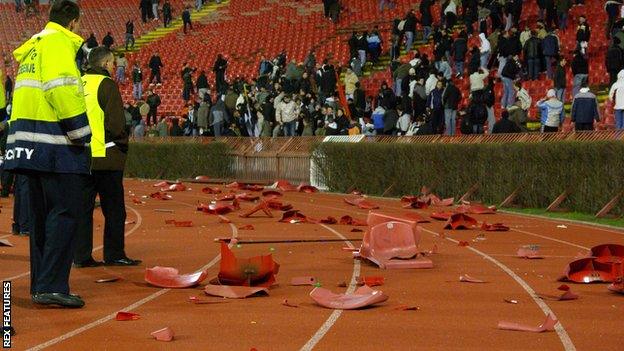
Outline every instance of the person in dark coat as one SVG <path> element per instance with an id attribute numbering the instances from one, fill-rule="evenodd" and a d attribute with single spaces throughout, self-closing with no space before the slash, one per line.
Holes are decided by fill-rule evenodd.
<path id="1" fill-rule="evenodd" d="M 566 71 L 565 73 L 566 58 L 561 58 L 555 70 L 553 81 L 557 99 L 565 104 L 565 90 L 567 86 Z"/>
<path id="2" fill-rule="evenodd" d="M 173 10 L 171 4 L 169 0 L 165 0 L 162 10 L 163 12 L 163 19 L 164 27 L 167 28 L 171 22 L 172 20 L 173 14 Z"/>
<path id="3" fill-rule="evenodd" d="M 397 122 L 399 118 L 399 116 L 396 110 L 396 109 L 393 108 L 391 109 L 386 110 L 384 117 L 384 127 L 383 131 L 384 135 L 392 135 L 395 133 L 396 127 Z"/>
<path id="4" fill-rule="evenodd" d="M 456 118 L 458 106 L 462 98 L 460 90 L 455 86 L 452 80 L 450 80 L 447 85 L 443 92 L 442 100 L 443 100 L 445 119 L 445 135 L 455 135 L 456 123 Z"/>
<path id="5" fill-rule="evenodd" d="M 102 45 L 109 49 L 110 49 L 113 44 L 114 44 L 114 40 L 111 34 L 111 32 L 107 32 L 107 35 L 103 38 L 102 43 Z"/>
<path id="6" fill-rule="evenodd" d="M 427 107 L 429 110 L 431 115 L 432 125 L 434 129 L 435 134 L 441 134 L 444 127 L 444 117 L 443 92 L 443 85 L 444 83 L 440 80 L 438 80 L 434 89 L 430 93 L 427 100 Z"/>
<path id="7" fill-rule="evenodd" d="M 187 26 L 190 27 L 191 30 L 193 30 L 193 28 L 191 20 L 190 6 L 186 6 L 183 12 L 182 11 L 183 28 L 184 34 L 187 34 Z"/>
<path id="8" fill-rule="evenodd" d="M 471 101 L 467 111 L 466 117 L 472 127 L 472 134 L 484 134 L 484 125 L 488 118 L 488 114 L 486 105 L 478 99 L 471 99 Z"/>
<path id="9" fill-rule="evenodd" d="M 215 80 L 216 80 L 215 84 L 218 94 L 224 94 L 227 88 L 226 79 L 225 77 L 228 64 L 228 62 L 222 54 L 218 54 L 217 58 L 213 66 L 213 71 L 215 74 Z"/>
<path id="10" fill-rule="evenodd" d="M 147 23 L 149 19 L 153 18 L 153 14 L 152 9 L 151 0 L 142 0 L 140 1 L 140 5 L 139 7 L 141 11 L 141 16 L 143 23 Z"/>
<path id="11" fill-rule="evenodd" d="M 509 114 L 507 110 L 503 110 L 501 114 L 501 119 L 495 123 L 491 134 L 510 133 L 519 133 L 522 131 L 517 124 L 509 120 Z"/>
<path id="12" fill-rule="evenodd" d="M 152 121 L 154 126 L 158 122 L 157 118 L 158 112 L 158 108 L 161 104 L 161 100 L 160 96 L 153 91 L 148 89 L 148 96 L 146 102 L 149 107 L 149 112 L 147 116 L 147 125 L 149 126 Z"/>
<path id="13" fill-rule="evenodd" d="M 455 77 L 462 77 L 464 72 L 464 64 L 468 50 L 467 36 L 466 32 L 462 30 L 457 39 L 453 43 L 451 47 L 451 55 L 455 64 Z"/>
<path id="14" fill-rule="evenodd" d="M 474 46 L 473 47 L 470 52 L 470 60 L 468 66 L 468 71 L 471 75 L 474 72 L 478 71 L 480 67 L 480 52 L 478 47 Z"/>
<path id="15" fill-rule="evenodd" d="M 600 116 L 597 99 L 595 95 L 591 93 L 586 83 L 585 83 L 578 94 L 574 96 L 574 99 L 572 103 L 571 114 L 571 120 L 575 127 L 575 131 L 588 130 L 594 130 L 594 121 L 599 122 L 600 120 Z"/>
<path id="16" fill-rule="evenodd" d="M 423 28 L 423 38 L 428 41 L 429 37 L 431 33 L 431 27 L 433 23 L 433 16 L 431 10 L 432 0 L 421 0 L 419 7 L 419 11 L 421 15 L 420 21 Z"/>
<path id="17" fill-rule="evenodd" d="M 619 39 L 613 37 L 611 44 L 608 49 L 605 58 L 605 63 L 606 69 L 609 74 L 610 80 L 609 85 L 613 85 L 617 80 L 617 75 L 622 68 L 624 68 L 624 56 L 622 51 L 616 43 Z"/>
<path id="18" fill-rule="evenodd" d="M 537 80 L 540 70 L 540 62 L 542 49 L 541 46 L 541 41 L 533 30 L 530 37 L 525 44 L 523 51 L 524 55 L 525 64 L 528 70 L 528 80 Z"/>
<path id="19" fill-rule="evenodd" d="M 150 84 L 154 82 L 154 79 L 158 85 L 162 83 L 161 76 L 161 68 L 164 67 L 164 66 L 158 52 L 155 52 L 150 59 L 149 63 L 148 65 L 151 70 L 150 80 Z"/>
<path id="20" fill-rule="evenodd" d="M 91 33 L 89 37 L 87 38 L 86 42 L 86 46 L 88 49 L 92 49 L 98 46 L 98 43 L 94 33 Z"/>

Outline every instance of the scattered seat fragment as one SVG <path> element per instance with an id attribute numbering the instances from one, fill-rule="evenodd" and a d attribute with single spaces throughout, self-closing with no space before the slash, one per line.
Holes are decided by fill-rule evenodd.
<path id="1" fill-rule="evenodd" d="M 329 290 L 321 287 L 317 287 L 310 293 L 310 297 L 319 305 L 331 309 L 356 309 L 387 301 L 389 297 L 381 291 L 375 290 L 365 285 L 350 294 L 336 294 Z"/>
<path id="2" fill-rule="evenodd" d="M 504 330 L 517 331 L 532 332 L 539 333 L 547 331 L 553 331 L 558 321 L 554 315 L 549 314 L 544 322 L 540 326 L 536 327 L 529 326 L 513 322 L 501 321 L 498 324 L 498 328 Z"/>
<path id="3" fill-rule="evenodd" d="M 193 273 L 180 275 L 177 269 L 170 267 L 164 267 L 156 266 L 152 268 L 146 268 L 145 276 L 144 278 L 146 282 L 152 285 L 164 288 L 188 288 L 197 285 L 207 278 L 207 271 L 198 271 Z"/>
<path id="4" fill-rule="evenodd" d="M 262 211 L 267 217 L 272 218 L 273 216 L 272 212 L 271 212 L 269 203 L 265 201 L 260 201 L 257 205 L 245 212 L 239 215 L 240 217 L 247 218 L 251 217 L 254 214 L 258 212 Z"/>
<path id="5" fill-rule="evenodd" d="M 486 283 L 488 282 L 480 279 L 473 278 L 472 276 L 471 276 L 467 274 L 464 274 L 459 277 L 459 281 L 461 282 L 474 283 Z"/>
<path id="6" fill-rule="evenodd" d="M 442 221 L 446 221 L 454 214 L 450 212 L 434 212 L 430 214 L 430 218 Z"/>
<path id="7" fill-rule="evenodd" d="M 544 257 L 540 254 L 538 245 L 524 245 L 518 249 L 516 255 L 516 256 L 520 258 L 533 259 L 543 259 Z"/>
<path id="8" fill-rule="evenodd" d="M 354 197 L 344 198 L 344 201 L 348 204 L 353 205 L 351 206 L 356 206 L 361 209 L 377 209 L 380 207 L 379 206 L 368 200 L 364 197 L 362 196 L 358 196 L 360 197 Z"/>
<path id="9" fill-rule="evenodd" d="M 596 261 L 603 263 L 620 263 L 624 262 L 624 245 L 614 244 L 601 244 L 603 245 L 598 245 L 591 248 L 590 253 L 592 257 L 595 257 Z"/>
<path id="10" fill-rule="evenodd" d="M 205 294 L 212 296 L 215 296 L 233 299 L 239 299 L 262 294 L 268 295 L 268 288 L 264 287 L 237 286 L 227 285 L 218 285 L 208 284 L 204 290 Z"/>
<path id="11" fill-rule="evenodd" d="M 298 190 L 297 187 L 296 187 L 286 180 L 279 180 L 274 183 L 274 187 L 282 191 L 287 192 L 293 192 Z"/>
<path id="12" fill-rule="evenodd" d="M 489 207 L 479 203 L 475 203 L 473 204 L 463 204 L 457 207 L 455 210 L 456 213 L 473 214 L 496 214 L 496 206 L 489 206 Z"/>
<path id="13" fill-rule="evenodd" d="M 552 294 L 540 294 L 542 293 L 535 294 L 539 297 L 543 299 L 551 300 L 556 301 L 564 301 L 575 300 L 579 298 L 580 297 L 576 293 L 572 292 L 571 288 L 567 285 L 563 284 L 564 285 L 560 285 L 557 289 L 563 292 L 556 295 Z"/>
<path id="14" fill-rule="evenodd" d="M 484 221 L 481 226 L 481 229 L 485 231 L 508 231 L 511 229 L 510 228 L 502 223 L 498 223 L 488 224 L 488 223 Z"/>
<path id="15" fill-rule="evenodd" d="M 160 341 L 169 342 L 173 340 L 174 338 L 174 334 L 173 330 L 169 327 L 165 327 L 165 328 L 152 332 L 151 334 L 156 340 Z"/>
<path id="16" fill-rule="evenodd" d="M 474 218 L 462 213 L 456 213 L 451 215 L 448 219 L 444 229 L 450 229 L 454 230 L 459 229 L 470 229 L 477 226 L 477 222 Z"/>
<path id="17" fill-rule="evenodd" d="M 209 194 L 218 194 L 222 193 L 222 190 L 216 187 L 206 187 L 202 188 L 202 193 Z"/>
<path id="18" fill-rule="evenodd" d="M 307 185 L 302 183 L 297 187 L 297 191 L 299 192 L 308 193 L 317 193 L 318 191 L 319 190 L 315 187 L 311 185 Z"/>
<path id="19" fill-rule="evenodd" d="M 315 277 L 309 276 L 304 276 L 300 277 L 295 277 L 291 279 L 290 284 L 290 285 L 295 286 L 309 285 L 313 285 L 317 283 L 317 281 Z"/>
<path id="20" fill-rule="evenodd" d="M 163 192 L 177 192 L 186 191 L 187 187 L 184 184 L 180 183 L 175 183 L 168 186 L 164 187 L 163 186 L 160 190 Z"/>
<path id="21" fill-rule="evenodd" d="M 402 207 L 405 208 L 424 209 L 428 208 L 428 202 L 420 197 L 416 196 L 403 196 L 400 200 Z"/>
<path id="22" fill-rule="evenodd" d="M 117 313 L 115 319 L 117 321 L 131 321 L 140 319 L 140 315 L 135 313 L 121 311 Z"/>
<path id="23" fill-rule="evenodd" d="M 7 239 L 0 239 L 0 246 L 13 247 L 14 245 Z"/>
<path id="24" fill-rule="evenodd" d="M 353 217 L 347 215 L 340 217 L 339 224 L 343 225 L 358 226 L 367 226 L 367 225 L 366 221 L 358 219 L 354 219 Z"/>
<path id="25" fill-rule="evenodd" d="M 573 282 L 582 283 L 605 282 L 612 282 L 614 279 L 613 265 L 611 264 L 601 262 L 592 257 L 578 259 L 569 263 L 565 270 L 564 274 L 566 279 Z"/>
<path id="26" fill-rule="evenodd" d="M 303 214 L 298 210 L 289 210 L 285 212 L 284 212 L 282 217 L 279 221 L 279 222 L 290 223 L 313 223 L 313 224 L 318 222 L 317 220 L 310 218 Z"/>
<path id="27" fill-rule="evenodd" d="M 159 188 L 166 187 L 170 185 L 175 184 L 174 182 L 165 181 L 161 181 L 154 184 L 153 183 L 153 187 L 157 187 Z"/>
<path id="28" fill-rule="evenodd" d="M 159 191 L 160 192 L 156 192 L 149 195 L 150 198 L 162 200 L 171 200 L 172 198 L 172 196 Z"/>
<path id="29" fill-rule="evenodd" d="M 279 264 L 275 263 L 271 254 L 256 256 L 248 258 L 237 258 L 225 242 L 221 242 L 221 253 L 220 270 L 217 278 L 219 283 L 225 285 L 250 286 L 256 286 L 269 287 L 275 283 L 275 276 L 279 271 Z"/>

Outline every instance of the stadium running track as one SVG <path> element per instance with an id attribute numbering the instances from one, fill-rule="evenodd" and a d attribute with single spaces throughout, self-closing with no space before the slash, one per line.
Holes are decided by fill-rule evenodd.
<path id="1" fill-rule="evenodd" d="M 421 247 L 426 250 L 437 244 L 439 252 L 431 256 L 435 268 L 420 270 L 381 270 L 371 264 L 352 259 L 342 247 L 360 244 L 347 238 L 362 238 L 362 233 L 351 233 L 352 226 L 278 223 L 282 212 L 274 211 L 275 218 L 239 218 L 237 213 L 228 214 L 231 224 L 219 224 L 219 217 L 195 211 L 197 202 L 208 202 L 215 196 L 202 194 L 202 184 L 185 184 L 193 190 L 171 193 L 173 200 L 144 199 L 145 204 L 135 204 L 127 197 L 128 217 L 126 251 L 129 256 L 145 261 L 138 267 L 72 269 L 71 289 L 86 300 L 86 307 L 76 310 L 37 307 L 30 302 L 28 240 L 0 231 L 0 238 L 8 238 L 16 247 L 0 247 L 0 280 L 12 280 L 13 324 L 18 333 L 13 337 L 13 349 L 90 350 L 259 350 L 457 350 L 617 350 L 624 344 L 624 296 L 609 292 L 605 284 L 569 284 L 581 298 L 573 301 L 549 301 L 533 297 L 535 293 L 555 293 L 566 263 L 595 245 L 605 243 L 624 243 L 624 231 L 565 222 L 566 228 L 557 228 L 563 222 L 501 213 L 475 216 L 479 221 L 502 222 L 513 228 L 508 232 L 487 232 L 483 241 L 472 241 L 482 231 L 474 230 L 443 231 L 443 222 L 424 223 Z M 345 239 L 346 242 L 243 245 L 233 251 L 242 257 L 273 252 L 275 261 L 281 265 L 277 280 L 269 295 L 238 300 L 228 300 L 204 296 L 202 286 L 186 289 L 161 289 L 144 283 L 144 268 L 158 265 L 176 267 L 184 274 L 208 267 L 211 279 L 219 270 L 219 245 L 212 240 L 217 237 L 239 237 L 245 239 Z M 386 284 L 376 287 L 391 297 L 385 303 L 361 310 L 335 311 L 317 306 L 308 295 L 312 286 L 289 286 L 291 277 L 314 276 L 326 287 L 336 292 L 355 289 L 338 287 L 340 282 L 354 283 L 359 275 L 382 275 Z M 311 218 L 348 215 L 365 220 L 367 212 L 344 203 L 340 194 L 309 194 L 289 192 L 282 199 Z M 504 320 L 538 326 L 552 310 L 560 322 L 555 331 L 538 334 L 498 330 L 497 323 Z M 435 208 L 424 210 L 403 210 L 398 199 L 373 199 L 382 212 L 397 214 L 413 211 L 425 216 Z M 153 181 L 126 180 L 126 192 L 142 196 L 154 192 Z M 518 246 L 538 244 L 545 259 L 529 260 L 514 257 Z M 155 341 L 149 333 L 166 326 L 174 329 L 175 339 L 170 343 Z M 95 258 L 101 259 L 101 212 L 96 210 Z M 140 320 L 121 322 L 114 319 L 117 311 L 130 311 L 140 314 Z M 9 227 L 12 205 L 4 199 L 0 221 L 5 229 Z M 178 228 L 164 224 L 165 219 L 193 220 L 194 228 Z M 490 282 L 486 284 L 459 283 L 461 273 Z M 187 301 L 190 295 L 224 303 L 196 305 Z M 123 277 L 115 283 L 97 284 L 95 280 L 113 276 Z M 419 306 L 417 311 L 396 310 L 399 305 Z M 256 230 L 237 230 L 244 224 L 252 224 Z M 300 308 L 282 306 L 284 298 Z M 469 241 L 469 247 L 458 246 L 459 240 Z M 170 209 L 175 213 L 158 212 L 154 209 Z M 518 304 L 506 303 L 504 299 L 516 299 Z M 242 201 L 243 209 L 254 205 Z"/>

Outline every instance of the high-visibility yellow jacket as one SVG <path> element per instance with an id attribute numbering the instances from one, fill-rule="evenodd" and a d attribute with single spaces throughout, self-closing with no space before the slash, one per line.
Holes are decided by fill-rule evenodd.
<path id="1" fill-rule="evenodd" d="M 82 83 L 75 59 L 76 54 L 83 42 L 82 38 L 58 24 L 49 22 L 43 31 L 35 35 L 13 52 L 14 56 L 19 65 L 14 88 L 12 111 L 10 123 L 10 132 L 7 140 L 6 169 L 29 170 L 60 173 L 89 173 L 90 163 L 90 151 L 87 145 L 91 137 L 91 132 L 88 122 Z"/>
<path id="2" fill-rule="evenodd" d="M 85 74 L 82 78 L 84 86 L 84 93 L 87 110 L 87 114 L 92 134 L 90 145 L 91 151 L 91 156 L 94 158 L 106 157 L 106 147 L 104 123 L 105 113 L 100 106 L 98 100 L 98 90 L 102 81 L 108 77 L 98 74 Z M 111 146 L 115 146 L 113 142 Z"/>

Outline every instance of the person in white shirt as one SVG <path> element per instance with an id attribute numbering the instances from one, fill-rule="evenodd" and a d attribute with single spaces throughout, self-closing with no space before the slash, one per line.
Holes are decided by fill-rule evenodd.
<path id="1" fill-rule="evenodd" d="M 615 116 L 616 129 L 624 129 L 624 70 L 621 70 L 617 76 L 617 80 L 611 87 L 609 93 L 609 99 L 613 104 Z"/>
<path id="2" fill-rule="evenodd" d="M 479 36 L 480 42 L 481 44 L 479 48 L 480 54 L 480 67 L 483 68 L 487 68 L 491 52 L 491 45 L 484 33 L 480 33 Z"/>
<path id="3" fill-rule="evenodd" d="M 436 87 L 438 80 L 437 74 L 438 72 L 434 69 L 430 70 L 430 74 L 425 83 L 425 92 L 427 96 L 429 95 L 432 90 Z"/>
<path id="4" fill-rule="evenodd" d="M 399 115 L 399 118 L 397 122 L 396 127 L 398 135 L 406 135 L 407 132 L 410 126 L 411 120 L 411 116 L 407 113 L 403 111 L 401 107 L 397 107 L 397 111 Z"/>

